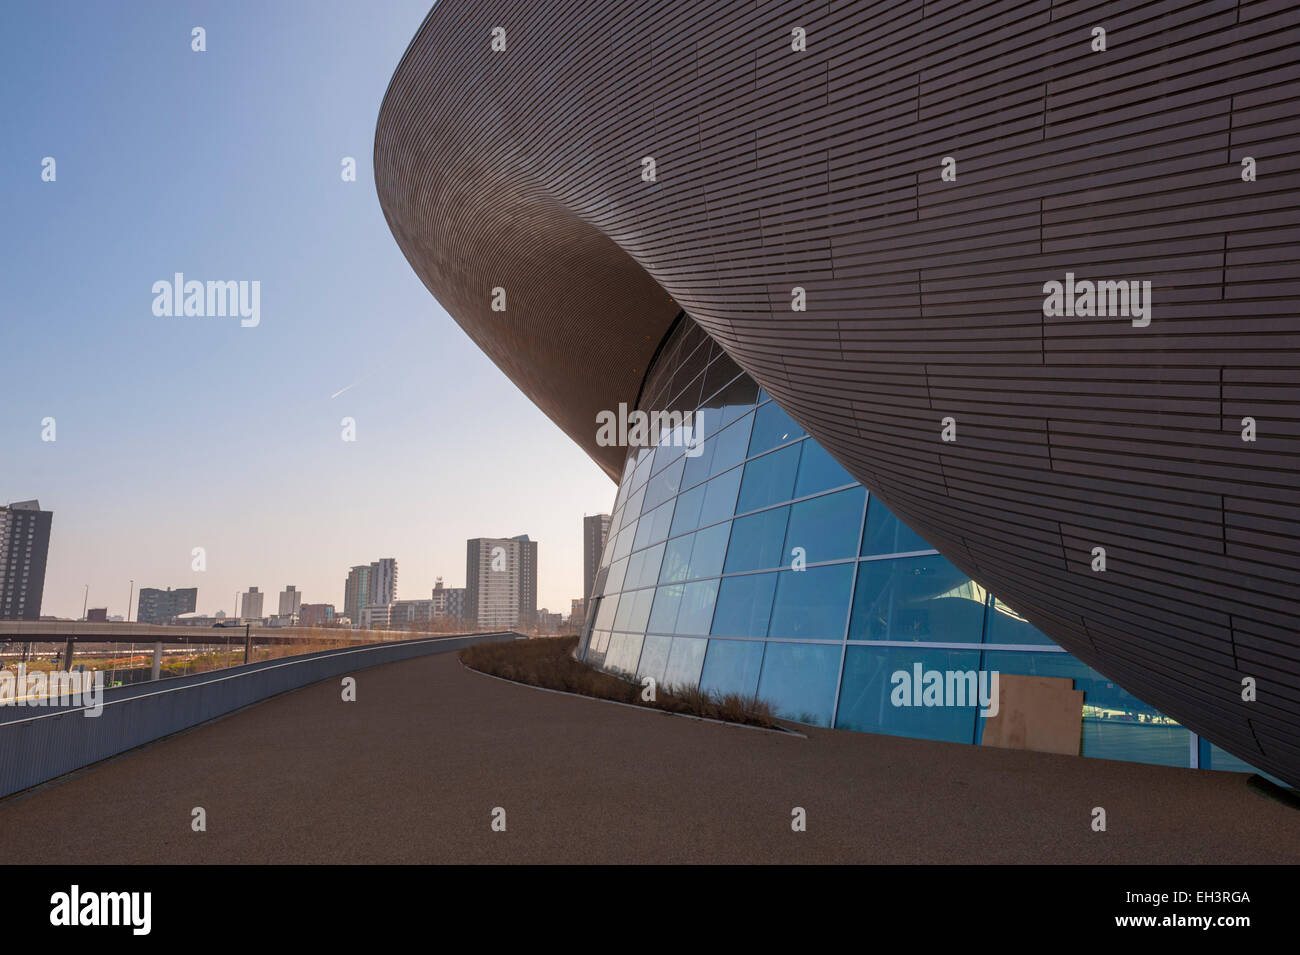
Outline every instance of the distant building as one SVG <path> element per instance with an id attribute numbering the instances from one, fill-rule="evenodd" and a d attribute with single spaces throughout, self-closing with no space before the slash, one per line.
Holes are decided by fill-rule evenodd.
<path id="1" fill-rule="evenodd" d="M 242 604 L 241 619 L 250 620 L 261 620 L 263 616 L 263 595 L 255 585 L 242 595 Z"/>
<path id="2" fill-rule="evenodd" d="M 361 607 L 359 622 L 360 628 L 369 630 L 380 629 L 386 630 L 391 628 L 391 604 L 374 604 Z"/>
<path id="3" fill-rule="evenodd" d="M 359 620 L 361 608 L 369 603 L 371 570 L 371 565 L 357 565 L 350 569 L 345 586 L 344 613 L 351 620 Z"/>
<path id="4" fill-rule="evenodd" d="M 298 615 L 300 627 L 322 627 L 334 625 L 336 620 L 334 604 L 302 604 Z"/>
<path id="5" fill-rule="evenodd" d="M 286 589 L 279 594 L 278 615 L 282 617 L 289 616 L 295 616 L 300 614 L 302 594 L 296 590 L 295 585 L 287 585 Z"/>
<path id="6" fill-rule="evenodd" d="M 533 627 L 536 614 L 537 544 L 524 534 L 510 539 L 480 538 L 467 541 L 466 602 L 465 614 L 474 620 L 479 629 L 523 629 Z"/>
<path id="7" fill-rule="evenodd" d="M 609 513 L 584 517 L 584 545 L 583 549 L 584 571 L 584 587 L 583 594 L 584 600 L 591 595 L 600 566 L 602 554 L 607 540 L 611 519 Z"/>
<path id="8" fill-rule="evenodd" d="M 563 621 L 562 614 L 558 613 L 549 612 L 546 608 L 542 608 L 536 615 L 536 630 L 541 633 L 550 634 L 554 634 L 559 632 Z"/>
<path id="9" fill-rule="evenodd" d="M 445 588 L 441 577 L 435 579 L 432 599 L 434 616 L 463 620 L 466 616 L 466 588 Z"/>
<path id="10" fill-rule="evenodd" d="M 586 599 L 571 599 L 571 610 L 569 621 L 572 632 L 576 633 L 580 631 L 585 621 L 586 609 Z"/>
<path id="11" fill-rule="evenodd" d="M 397 566 L 394 558 L 385 558 L 367 565 L 358 565 L 351 568 L 345 586 L 344 612 L 352 621 L 360 621 L 361 610 L 368 606 L 387 605 L 395 601 L 397 590 Z"/>
<path id="12" fill-rule="evenodd" d="M 38 620 L 40 615 L 53 512 L 40 510 L 39 501 L 31 500 L 0 507 L 0 619 L 19 620 Z"/>
<path id="13" fill-rule="evenodd" d="M 108 618 L 107 613 L 107 608 L 91 608 L 87 611 L 86 622 L 107 622 Z"/>
<path id="14" fill-rule="evenodd" d="M 156 588 L 140 588 L 136 617 L 137 622 L 151 624 L 169 624 L 181 615 L 195 612 L 197 603 L 197 588 L 186 588 L 161 590 Z"/>
<path id="15" fill-rule="evenodd" d="M 396 601 L 389 606 L 389 628 L 400 630 L 427 630 L 435 618 L 442 615 L 435 612 L 435 601 L 430 599 Z"/>
<path id="16" fill-rule="evenodd" d="M 371 564 L 371 602 L 375 604 L 392 604 L 397 598 L 397 564 L 395 558 L 384 558 Z"/>

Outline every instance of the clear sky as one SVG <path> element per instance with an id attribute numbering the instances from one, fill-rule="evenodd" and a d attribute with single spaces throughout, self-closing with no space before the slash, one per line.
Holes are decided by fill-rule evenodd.
<path id="1" fill-rule="evenodd" d="M 539 541 L 539 605 L 565 612 L 582 590 L 582 516 L 609 510 L 616 486 L 482 355 L 415 277 L 382 219 L 370 165 L 375 121 L 387 82 L 430 5 L 426 0 L 72 3 L 13 0 L 0 11 L 0 503 L 35 498 L 55 515 L 42 613 L 78 618 L 88 583 L 89 604 L 124 613 L 130 586 L 197 586 L 199 612 L 234 611 L 234 593 L 253 584 L 273 596 L 291 582 L 312 602 L 341 604 L 347 568 L 386 556 L 398 559 L 398 598 L 426 598 L 436 575 L 463 587 L 466 538 L 526 534 Z M 152 286 L 177 272 L 189 279 L 260 281 L 260 325 L 242 328 L 238 318 L 154 316 Z M 356 158 L 357 182 L 341 181 L 341 161 Z M 190 49 L 195 26 L 206 28 L 206 53 Z M 190 569 L 194 547 L 206 548 L 207 571 Z M 342 441 L 343 417 L 356 419 L 356 442 Z M 56 181 L 42 182 L 43 158 L 54 157 Z M 55 441 L 42 441 L 44 418 L 54 418 Z"/>

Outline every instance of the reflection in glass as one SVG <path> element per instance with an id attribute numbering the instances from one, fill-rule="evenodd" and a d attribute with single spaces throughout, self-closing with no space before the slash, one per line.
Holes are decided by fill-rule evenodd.
<path id="1" fill-rule="evenodd" d="M 901 671 L 908 675 L 910 687 L 915 664 L 920 663 L 923 670 L 978 672 L 980 665 L 980 650 L 951 650 L 849 646 L 846 651 L 836 727 L 854 730 L 928 739 L 973 743 L 978 706 L 899 706 L 894 703 L 901 697 L 894 691 L 905 684 L 894 680 L 894 674 Z M 914 698 L 901 696 L 905 703 Z"/>
<path id="2" fill-rule="evenodd" d="M 801 447 L 795 444 L 751 460 L 745 465 L 744 474 L 737 503 L 737 513 L 745 513 L 791 499 Z"/>
<path id="3" fill-rule="evenodd" d="M 936 555 L 859 563 L 858 580 L 854 596 L 850 639 L 962 643 L 979 643 L 981 639 L 986 592 L 943 558 Z"/>
<path id="4" fill-rule="evenodd" d="M 773 573 L 725 577 L 721 582 L 711 632 L 716 635 L 744 637 L 766 637 L 777 575 Z"/>
<path id="5" fill-rule="evenodd" d="M 868 508 L 867 522 L 863 540 L 861 555 L 866 556 L 933 550 L 933 548 L 894 516 L 879 498 L 872 496 Z"/>
<path id="6" fill-rule="evenodd" d="M 754 696 L 757 690 L 765 643 L 753 641 L 710 640 L 700 683 L 700 689 L 722 695 L 733 694 L 750 697 Z"/>
<path id="7" fill-rule="evenodd" d="M 853 576 L 853 565 L 848 563 L 807 568 L 802 571 L 787 570 L 779 573 L 768 636 L 772 638 L 843 640 Z"/>
<path id="8" fill-rule="evenodd" d="M 835 689 L 842 646 L 832 645 L 768 642 L 766 649 L 759 683 L 758 696 L 771 702 L 778 716 L 817 726 L 828 726 L 834 705 Z"/>

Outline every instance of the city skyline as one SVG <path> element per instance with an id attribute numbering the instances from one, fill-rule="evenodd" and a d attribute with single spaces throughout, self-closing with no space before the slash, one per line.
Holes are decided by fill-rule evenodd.
<path id="1" fill-rule="evenodd" d="M 256 581 L 265 591 L 293 580 L 310 601 L 341 604 L 340 573 L 367 554 L 393 554 L 412 580 L 460 582 L 465 540 L 521 527 L 545 548 L 538 584 L 540 605 L 564 606 L 582 590 L 581 516 L 607 509 L 615 485 L 480 352 L 414 276 L 387 230 L 375 199 L 371 163 L 375 119 L 393 64 L 428 11 L 428 3 L 402 0 L 376 10 L 234 6 L 193 12 L 159 2 L 117 10 L 58 5 L 7 12 L 8 54 L 0 65 L 11 122 L 0 170 L 7 184 L 0 309 L 8 338 L 0 357 L 6 399 L 0 411 L 0 503 L 36 499 L 55 513 L 42 613 L 80 618 L 87 583 L 90 604 L 123 615 L 131 585 L 199 589 L 198 613 L 235 612 L 234 595 Z M 179 272 L 188 279 L 260 282 L 260 322 L 154 315 L 152 285 Z M 200 118 L 156 153 L 159 116 Z M 138 232 L 132 224 L 155 209 L 167 209 L 168 228 Z M 190 30 L 206 27 L 207 51 L 191 51 Z M 207 571 L 191 571 L 194 547 L 206 548 Z M 56 181 L 41 180 L 44 157 L 56 159 Z M 345 156 L 356 160 L 356 181 L 340 178 Z M 340 440 L 344 417 L 355 419 L 355 441 Z M 87 84 L 85 62 L 104 66 Z M 49 417 L 55 440 L 41 440 Z"/>

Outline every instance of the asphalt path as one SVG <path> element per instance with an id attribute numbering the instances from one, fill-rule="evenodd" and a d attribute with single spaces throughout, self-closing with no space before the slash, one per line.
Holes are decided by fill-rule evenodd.
<path id="1" fill-rule="evenodd" d="M 455 654 L 439 654 L 357 671 L 357 701 L 343 702 L 338 678 L 291 692 L 0 803 L 0 844 L 7 859 L 46 863 L 534 863 L 557 862 L 666 863 L 1300 863 L 1300 812 L 1249 789 L 1244 775 L 1059 756 L 801 727 L 806 737 L 743 729 L 521 687 L 463 669 Z M 1107 831 L 1092 829 L 1095 807 L 1106 810 Z M 192 830 L 194 808 L 205 810 L 206 832 Z M 805 810 L 806 831 L 792 829 L 795 808 Z"/>

